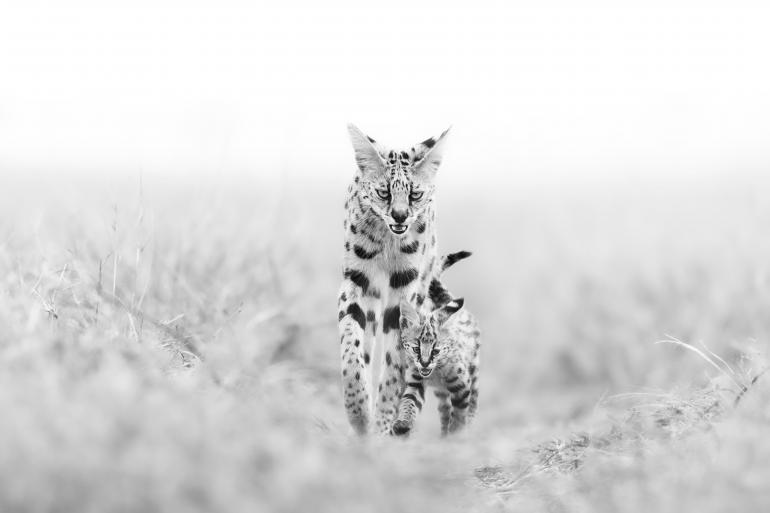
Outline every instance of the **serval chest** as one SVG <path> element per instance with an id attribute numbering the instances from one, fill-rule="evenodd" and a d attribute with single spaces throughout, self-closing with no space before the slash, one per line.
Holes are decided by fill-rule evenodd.
<path id="1" fill-rule="evenodd" d="M 429 207 L 415 219 L 414 226 L 407 232 L 396 237 L 377 217 L 371 210 L 359 204 L 359 192 L 354 190 L 350 194 L 347 210 L 345 252 L 343 262 L 344 274 L 360 287 L 369 306 L 392 304 L 391 298 L 395 297 L 399 299 L 409 293 L 409 301 L 417 301 L 420 305 L 425 299 L 431 274 L 436 263 L 436 238 L 434 224 L 433 208 Z"/>

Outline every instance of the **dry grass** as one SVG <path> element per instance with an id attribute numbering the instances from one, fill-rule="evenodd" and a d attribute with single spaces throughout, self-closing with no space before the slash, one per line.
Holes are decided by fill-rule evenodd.
<path id="1" fill-rule="evenodd" d="M 730 187 L 561 192 L 539 189 L 501 196 L 484 190 L 442 192 L 440 241 L 445 250 L 472 249 L 475 256 L 446 277 L 478 315 L 485 332 L 479 420 L 469 431 L 442 441 L 430 402 L 416 433 L 409 441 L 352 438 L 343 414 L 339 393 L 334 299 L 338 282 L 341 192 L 293 187 L 261 194 L 258 187 L 125 186 L 52 185 L 50 191 L 7 191 L 0 226 L 0 411 L 0 511 L 446 511 L 760 511 L 768 509 L 770 393 L 763 357 L 770 336 L 770 242 L 764 237 L 770 206 L 757 188 Z"/>

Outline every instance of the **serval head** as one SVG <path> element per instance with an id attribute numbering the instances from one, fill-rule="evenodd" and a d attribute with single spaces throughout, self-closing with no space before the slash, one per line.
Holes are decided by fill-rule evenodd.
<path id="1" fill-rule="evenodd" d="M 404 151 L 385 148 L 350 123 L 348 128 L 360 173 L 357 180 L 362 199 L 384 222 L 395 236 L 402 236 L 407 233 L 411 225 L 433 200 L 435 174 L 441 162 L 448 128 L 437 138 L 429 138 Z"/>
<path id="2" fill-rule="evenodd" d="M 406 300 L 401 300 L 400 309 L 401 342 L 406 354 L 407 358 L 411 357 L 417 370 L 423 378 L 429 377 L 438 363 L 445 348 L 444 343 L 446 337 L 440 335 L 441 331 L 448 320 L 463 307 L 464 298 L 456 298 L 441 307 L 427 314 L 420 313 Z"/>

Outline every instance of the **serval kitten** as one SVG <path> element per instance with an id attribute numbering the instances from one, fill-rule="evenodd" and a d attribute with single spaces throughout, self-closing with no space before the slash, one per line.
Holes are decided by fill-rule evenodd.
<path id="1" fill-rule="evenodd" d="M 437 138 L 430 138 L 406 150 L 387 149 L 352 125 L 348 126 L 358 168 L 353 181 L 349 187 L 346 203 L 343 279 L 338 300 L 344 403 L 350 423 L 358 433 L 363 434 L 369 430 L 373 400 L 371 364 L 375 348 L 380 352 L 382 365 L 376 397 L 375 429 L 381 433 L 389 433 L 404 385 L 404 361 L 399 340 L 400 305 L 403 300 L 416 305 L 434 304 L 431 294 L 438 300 L 447 293 L 439 283 L 432 283 L 437 270 L 434 198 L 435 176 L 442 159 L 447 131 Z"/>
<path id="2" fill-rule="evenodd" d="M 392 428 L 392 433 L 396 435 L 408 435 L 412 428 L 417 414 L 421 408 L 425 397 L 425 386 L 435 387 L 435 395 L 439 401 L 439 411 L 442 435 L 456 431 L 465 425 L 475 414 L 478 402 L 477 376 L 479 363 L 480 333 L 477 322 L 471 313 L 462 309 L 464 302 L 463 298 L 458 298 L 427 314 L 421 314 L 407 302 L 401 303 L 401 333 L 403 346 L 409 358 L 406 387 L 400 401 L 397 419 Z"/>

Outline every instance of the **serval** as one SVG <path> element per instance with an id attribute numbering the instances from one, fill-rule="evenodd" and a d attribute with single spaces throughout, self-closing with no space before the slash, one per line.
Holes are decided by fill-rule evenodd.
<path id="1" fill-rule="evenodd" d="M 338 300 L 339 312 L 338 323 L 341 340 L 341 368 L 344 403 L 349 421 L 358 434 L 368 433 L 373 406 L 375 411 L 375 430 L 382 434 L 390 433 L 404 384 L 405 365 L 399 339 L 400 305 L 403 299 L 418 306 L 433 305 L 448 295 L 435 277 L 437 273 L 435 211 L 434 206 L 435 177 L 443 156 L 447 131 L 436 138 L 429 138 L 406 150 L 388 149 L 350 124 L 348 128 L 358 169 L 349 187 L 346 202 L 343 278 Z M 372 362 L 375 348 L 379 351 L 381 367 L 376 397 L 372 390 L 373 376 Z"/>
<path id="2" fill-rule="evenodd" d="M 463 307 L 464 299 L 458 298 L 427 314 L 422 314 L 406 301 L 401 304 L 401 334 L 403 346 L 409 358 L 406 384 L 399 406 L 397 419 L 392 428 L 393 434 L 403 436 L 411 432 L 417 413 L 421 410 L 425 395 L 425 386 L 435 387 L 435 395 L 439 401 L 439 410 L 442 436 L 458 430 L 475 415 L 478 403 L 478 389 L 477 376 L 479 364 L 480 332 L 474 316 Z"/>

